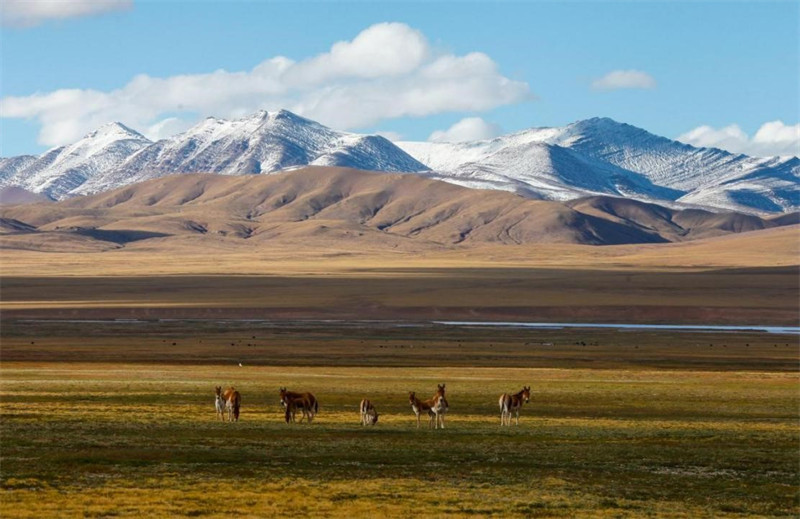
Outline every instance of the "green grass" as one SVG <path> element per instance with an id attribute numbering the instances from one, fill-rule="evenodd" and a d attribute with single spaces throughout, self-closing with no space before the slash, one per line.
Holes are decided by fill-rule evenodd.
<path id="1" fill-rule="evenodd" d="M 246 367 L 5 362 L 0 369 L 1 418 L 0 515 L 7 517 L 185 516 L 189 517 L 338 516 L 363 517 L 397 516 L 552 517 L 600 516 L 639 517 L 796 516 L 800 514 L 798 452 L 800 446 L 798 373 L 470 368 Z M 431 395 L 438 382 L 446 382 L 451 408 L 445 431 L 418 430 L 406 401 L 408 390 Z M 278 386 L 315 391 L 322 411 L 313 425 L 285 425 L 278 403 Z M 520 427 L 500 429 L 496 401 L 501 392 L 519 389 L 524 383 L 533 387 L 533 399 L 523 410 Z M 214 421 L 213 385 L 234 383 L 243 395 L 242 420 L 235 425 Z M 358 426 L 357 404 L 365 395 L 375 402 L 381 415 L 376 428 Z"/>

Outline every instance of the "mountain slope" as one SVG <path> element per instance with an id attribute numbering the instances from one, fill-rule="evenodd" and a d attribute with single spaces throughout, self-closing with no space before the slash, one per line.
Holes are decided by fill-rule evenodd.
<path id="1" fill-rule="evenodd" d="M 351 167 L 364 170 L 413 173 L 469 187 L 509 191 L 531 198 L 563 201 L 597 195 L 608 195 L 660 203 L 676 207 L 747 212 L 757 214 L 800 210 L 800 160 L 796 157 L 763 159 L 731 154 L 717 149 L 695 148 L 610 119 L 594 118 L 558 128 L 535 128 L 485 141 L 458 143 L 403 142 L 395 144 L 381 137 L 339 132 L 284 110 L 273 112 L 261 111 L 239 120 L 206 119 L 184 133 L 153 143 L 119 123 L 104 126 L 73 145 L 51 150 L 38 157 L 23 156 L 0 160 L 0 187 L 15 186 L 56 199 L 103 192 L 134 183 L 173 174 L 201 172 L 234 175 L 262 174 L 310 165 Z"/>
<path id="2" fill-rule="evenodd" d="M 7 224 L 1 247 L 56 250 L 57 236 L 65 237 L 66 246 L 89 250 L 124 247 L 132 243 L 155 242 L 165 247 L 189 240 L 199 243 L 224 243 L 226 247 L 270 247 L 280 244 L 300 243 L 321 245 L 333 243 L 340 247 L 420 250 L 491 244 L 567 243 L 600 245 L 667 242 L 777 226 L 781 223 L 746 215 L 678 212 L 655 205 L 609 197 L 578 201 L 569 206 L 558 202 L 533 200 L 501 191 L 475 190 L 414 175 L 382 174 L 342 168 L 314 166 L 274 175 L 229 176 L 206 174 L 184 174 L 155 179 L 91 196 L 73 198 L 56 203 L 0 208 L 0 215 Z"/>
<path id="3" fill-rule="evenodd" d="M 0 188 L 0 205 L 14 205 L 36 203 L 50 202 L 51 200 L 45 195 L 28 191 L 22 188 L 11 186 Z"/>
<path id="4" fill-rule="evenodd" d="M 76 195 L 97 193 L 149 179 L 177 173 L 209 172 L 230 175 L 267 173 L 288 168 L 310 165 L 341 166 L 391 172 L 413 172 L 427 168 L 382 137 L 338 132 L 285 110 L 274 112 L 261 111 L 242 119 L 232 121 L 208 118 L 184 133 L 153 143 L 118 123 L 105 126 L 73 145 L 52 150 L 31 162 L 22 156 L 12 164 L 12 159 L 5 159 L 0 165 L 0 186 L 17 186 L 58 199 Z"/>
<path id="5" fill-rule="evenodd" d="M 246 240 L 252 246 L 265 246 L 282 240 L 346 240 L 384 247 L 407 246 L 434 248 L 458 244 L 547 242 L 597 244 L 659 242 L 665 241 L 656 234 L 581 213 L 555 202 L 535 201 L 504 192 L 472 190 L 414 175 L 379 174 L 343 168 L 310 167 L 282 174 L 235 177 L 216 175 L 176 175 L 144 182 L 98 195 L 74 198 L 54 204 L 13 207 L 1 211 L 2 217 L 19 225 L 31 225 L 39 233 L 95 234 L 102 240 L 102 233 L 123 232 L 138 238 L 148 235 L 155 237 Z"/>
<path id="6" fill-rule="evenodd" d="M 71 145 L 52 149 L 33 160 L 18 161 L 14 162 L 7 160 L 0 164 L 0 187 L 15 186 L 56 199 L 62 198 L 91 179 L 102 175 L 118 166 L 133 153 L 150 145 L 151 141 L 133 130 L 119 123 L 110 123 L 88 134 L 81 140 Z"/>
<path id="7" fill-rule="evenodd" d="M 795 157 L 766 159 L 736 155 L 717 149 L 692 147 L 607 118 L 594 118 L 558 128 L 535 128 L 485 141 L 462 143 L 434 143 L 400 142 L 399 146 L 436 171 L 438 178 L 476 187 L 503 189 L 550 199 L 569 199 L 588 194 L 608 194 L 719 209 L 755 212 L 780 212 L 800 209 L 800 159 Z M 562 158 L 530 162 L 527 158 L 532 150 L 546 150 L 538 153 Z M 557 150 L 567 150 L 575 160 L 562 160 L 567 153 Z"/>

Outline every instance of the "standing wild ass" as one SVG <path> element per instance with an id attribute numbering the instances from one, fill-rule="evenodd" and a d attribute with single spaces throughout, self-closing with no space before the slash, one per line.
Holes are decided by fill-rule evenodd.
<path id="1" fill-rule="evenodd" d="M 319 407 L 317 398 L 311 392 L 302 393 L 290 392 L 284 387 L 279 389 L 281 405 L 285 408 L 285 419 L 286 423 L 294 422 L 296 418 L 296 413 L 299 408 L 302 412 L 302 416 L 299 423 L 302 423 L 303 419 L 307 418 L 308 423 L 311 423 L 315 415 L 318 413 Z"/>
<path id="2" fill-rule="evenodd" d="M 516 425 L 519 426 L 519 413 L 523 404 L 530 402 L 530 387 L 526 387 L 524 386 L 522 390 L 515 394 L 509 394 L 505 393 L 500 396 L 499 403 L 501 414 L 501 426 L 505 425 L 510 426 L 511 424 L 512 413 L 516 413 Z"/>
<path id="3" fill-rule="evenodd" d="M 228 422 L 238 421 L 240 413 L 241 397 L 240 393 L 231 385 L 223 394 L 222 397 L 225 403 L 225 407 L 227 414 Z"/>
<path id="4" fill-rule="evenodd" d="M 222 386 L 215 386 L 215 407 L 216 413 L 220 420 L 225 421 L 226 405 L 222 395 Z"/>
<path id="5" fill-rule="evenodd" d="M 361 423 L 363 426 L 370 425 L 375 425 L 378 421 L 378 414 L 374 406 L 369 399 L 363 399 L 360 404 L 360 409 Z"/>
<path id="6" fill-rule="evenodd" d="M 429 428 L 444 428 L 444 415 L 450 407 L 445 396 L 445 385 L 441 384 L 432 398 L 423 401 L 416 397 L 415 392 L 409 392 L 409 402 L 417 419 L 417 428 L 420 428 L 420 417 L 423 412 L 427 412 L 429 419 Z"/>

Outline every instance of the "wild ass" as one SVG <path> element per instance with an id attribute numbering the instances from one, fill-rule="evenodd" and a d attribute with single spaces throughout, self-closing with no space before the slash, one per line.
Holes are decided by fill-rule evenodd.
<path id="1" fill-rule="evenodd" d="M 444 419 L 445 415 L 449 409 L 449 404 L 445 395 L 445 384 L 437 385 L 437 390 L 433 398 L 436 402 L 432 410 L 435 416 L 437 425 L 444 429 Z"/>
<path id="2" fill-rule="evenodd" d="M 215 386 L 215 407 L 216 413 L 220 420 L 223 421 L 225 420 L 226 406 L 225 400 L 223 399 L 221 386 Z"/>
<path id="3" fill-rule="evenodd" d="M 434 397 L 424 401 L 417 398 L 415 392 L 409 392 L 409 402 L 417 419 L 417 428 L 420 428 L 420 417 L 422 413 L 427 412 L 429 419 L 429 428 L 444 428 L 444 414 L 448 411 L 449 405 L 445 396 L 445 384 L 439 385 Z"/>
<path id="4" fill-rule="evenodd" d="M 225 390 L 222 396 L 225 403 L 225 408 L 227 412 L 227 417 L 229 422 L 238 421 L 240 413 L 241 399 L 241 394 L 232 386 Z"/>
<path id="5" fill-rule="evenodd" d="M 524 386 L 522 390 L 515 394 L 509 394 L 505 393 L 500 396 L 499 403 L 501 414 L 501 426 L 505 425 L 510 426 L 511 424 L 512 413 L 516 413 L 516 425 L 519 426 L 519 412 L 523 404 L 530 402 L 530 387 L 526 387 Z"/>
<path id="6" fill-rule="evenodd" d="M 375 425 L 378 421 L 378 414 L 374 406 L 371 401 L 367 399 L 363 399 L 360 404 L 360 409 L 361 423 L 363 426 L 370 425 Z"/>
<path id="7" fill-rule="evenodd" d="M 319 407 L 317 398 L 310 392 L 302 393 L 290 392 L 284 387 L 279 389 L 281 405 L 285 408 L 285 420 L 287 424 L 296 420 L 296 414 L 298 409 L 302 410 L 301 424 L 303 419 L 307 418 L 308 423 L 311 423 L 315 415 L 318 413 Z"/>

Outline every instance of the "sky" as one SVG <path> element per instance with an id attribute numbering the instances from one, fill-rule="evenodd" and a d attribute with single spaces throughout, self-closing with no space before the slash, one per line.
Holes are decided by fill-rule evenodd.
<path id="1" fill-rule="evenodd" d="M 258 110 L 288 109 L 337 129 L 384 135 L 392 139 L 458 141 L 487 138 L 532 127 L 557 126 L 601 115 L 692 144 L 763 156 L 800 154 L 800 1 L 619 2 L 508 2 L 308 2 L 104 0 L 4 0 L 0 10 L 0 157 L 32 154 L 75 141 L 102 124 L 117 120 L 155 140 L 184 130 L 205 117 L 241 117 Z"/>

